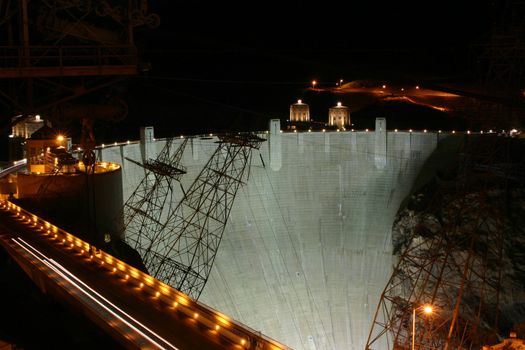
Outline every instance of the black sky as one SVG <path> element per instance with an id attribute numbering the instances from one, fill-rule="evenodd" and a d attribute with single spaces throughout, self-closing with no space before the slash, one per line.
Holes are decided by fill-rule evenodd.
<path id="1" fill-rule="evenodd" d="M 150 64 L 151 70 L 132 79 L 128 87 L 129 119 L 135 121 L 126 127 L 117 124 L 97 137 L 101 140 L 125 133 L 120 138 L 136 137 L 136 124 L 152 123 L 160 132 L 181 133 L 195 133 L 240 128 L 257 128 L 270 118 L 285 117 L 290 103 L 304 96 L 310 81 L 315 78 L 322 84 L 332 84 L 340 79 L 390 79 L 409 76 L 434 78 L 453 76 L 467 72 L 471 44 L 485 42 L 501 6 L 487 1 L 459 1 L 445 0 L 437 2 L 407 1 L 388 2 L 366 1 L 197 1 L 150 0 L 148 11 L 159 14 L 162 24 L 156 29 L 138 28 L 135 38 L 142 60 Z M 328 99 L 313 107 L 323 111 L 335 102 Z M 195 124 L 195 117 L 204 121 Z"/>
<path id="2" fill-rule="evenodd" d="M 273 1 L 225 1 L 221 2 L 154 0 L 150 2 L 150 10 L 161 15 L 161 26 L 155 30 L 143 29 L 137 37 L 145 58 L 152 63 L 151 75 L 162 74 L 181 78 L 239 80 L 308 80 L 314 77 L 331 81 L 340 75 L 355 74 L 364 68 L 371 72 L 390 70 L 453 74 L 464 69 L 468 63 L 471 45 L 486 42 L 494 22 L 498 20 L 504 2 L 447 0 L 430 2 L 420 1 Z"/>
<path id="3" fill-rule="evenodd" d="M 456 49 L 475 41 L 483 41 L 501 9 L 487 1 L 455 1 L 447 0 L 432 2 L 392 1 L 388 2 L 368 1 L 247 1 L 243 2 L 227 1 L 220 2 L 194 1 L 181 2 L 167 0 L 151 1 L 151 10 L 161 16 L 161 27 L 148 32 L 148 44 L 169 53 L 199 50 L 218 53 L 225 50 L 252 51 L 262 54 L 279 53 L 299 55 L 306 51 L 338 53 L 364 49 L 393 51 L 412 49 L 440 51 L 452 48 Z"/>

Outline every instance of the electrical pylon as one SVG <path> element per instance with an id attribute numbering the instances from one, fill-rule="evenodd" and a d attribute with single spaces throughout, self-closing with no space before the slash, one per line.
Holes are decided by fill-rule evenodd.
<path id="1" fill-rule="evenodd" d="M 248 176 L 247 169 L 251 160 L 252 149 L 259 149 L 260 143 L 265 140 L 252 134 L 219 135 L 218 147 L 164 224 L 157 232 L 157 236 L 148 241 L 150 246 L 141 244 L 141 255 L 148 270 L 153 276 L 175 287 L 195 299 L 199 297 L 206 283 L 214 261 L 232 206 L 238 190 Z"/>
<path id="2" fill-rule="evenodd" d="M 512 225 L 508 210 L 510 184 L 522 184 L 523 176 L 509 161 L 507 147 L 510 139 L 492 135 L 476 138 L 466 136 L 460 155 L 457 177 L 454 181 L 439 181 L 435 188 L 427 187 L 430 198 L 420 197 L 419 203 L 413 203 L 424 209 L 412 215 L 411 231 L 393 251 L 399 256 L 388 283 L 381 296 L 367 341 L 366 349 L 479 349 L 482 345 L 492 343 L 500 337 L 498 326 L 500 296 L 504 255 L 504 244 L 508 241 Z M 433 305 L 433 314 L 426 315 L 418 310 L 425 304 Z"/>
<path id="3" fill-rule="evenodd" d="M 145 249 L 153 244 L 153 240 L 158 234 L 158 230 L 164 226 L 165 217 L 171 210 L 173 201 L 174 181 L 179 181 L 181 176 L 186 173 L 185 169 L 180 163 L 185 148 L 187 144 L 188 138 L 185 138 L 175 151 L 174 138 L 168 138 L 164 147 L 159 154 L 156 159 L 148 159 L 143 164 L 130 159 L 127 159 L 144 168 L 145 172 L 145 176 L 125 203 L 123 209 L 123 219 L 126 241 L 142 255 Z"/>

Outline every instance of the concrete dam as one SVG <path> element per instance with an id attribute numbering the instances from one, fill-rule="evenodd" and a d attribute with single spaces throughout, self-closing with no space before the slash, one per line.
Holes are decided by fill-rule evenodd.
<path id="1" fill-rule="evenodd" d="M 401 202 L 408 195 L 423 164 L 437 146 L 440 139 L 452 136 L 444 133 L 387 131 L 385 119 L 377 119 L 375 131 L 313 132 L 281 132 L 279 122 L 272 120 L 268 131 L 258 135 L 266 139 L 259 151 L 253 153 L 248 181 L 238 192 L 208 281 L 200 297 L 200 301 L 295 349 L 364 349 L 379 299 L 392 271 L 393 260 L 391 238 L 391 227 Z M 138 142 L 109 145 L 97 149 L 99 160 L 123 164 L 123 200 L 128 198 L 144 176 L 144 169 L 130 161 L 155 158 L 166 142 L 151 135 Z M 217 147 L 216 136 L 192 137 L 180 162 L 188 169 L 181 181 L 182 187 L 187 189 Z M 183 196 L 180 189 L 178 200 Z"/>

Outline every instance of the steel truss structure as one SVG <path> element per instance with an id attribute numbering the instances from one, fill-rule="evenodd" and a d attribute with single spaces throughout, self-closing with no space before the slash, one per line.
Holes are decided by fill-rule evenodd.
<path id="1" fill-rule="evenodd" d="M 525 32 L 525 22 L 523 19 L 525 15 L 525 1 L 521 0 L 507 0 L 498 4 L 503 6 L 501 16 L 495 19 L 492 33 L 487 44 L 479 57 L 479 61 L 487 66 L 486 76 L 484 77 L 487 90 L 497 90 L 505 94 L 519 93 L 517 90 L 522 88 L 525 77 L 525 43 L 523 39 Z"/>
<path id="2" fill-rule="evenodd" d="M 127 158 L 130 161 L 144 168 L 145 176 L 125 203 L 123 209 L 123 229 L 126 233 L 126 241 L 141 254 L 154 244 L 154 240 L 164 225 L 163 215 L 172 211 L 171 207 L 174 200 L 174 182 L 179 181 L 182 175 L 187 172 L 181 164 L 181 159 L 188 141 L 186 137 L 175 151 L 174 138 L 168 138 L 164 147 L 156 159 L 148 159 L 143 164 Z"/>
<path id="3" fill-rule="evenodd" d="M 195 299 L 199 297 L 207 281 L 233 204 L 238 190 L 248 176 L 248 171 L 252 150 L 257 149 L 264 140 L 252 134 L 219 135 L 218 147 L 178 204 L 176 208 L 170 212 L 164 224 L 156 227 L 154 236 L 147 236 L 142 232 L 135 236 L 134 243 L 151 275 L 175 287 Z"/>
<path id="4" fill-rule="evenodd" d="M 460 111 L 462 114 L 471 115 L 474 128 L 487 129 L 511 129 L 520 126 L 525 109 L 523 101 L 523 85 L 525 81 L 525 0 L 503 0 L 490 3 L 492 28 L 482 43 L 478 43 L 471 46 L 471 64 L 470 68 L 479 90 L 480 96 L 469 101 L 466 110 Z"/>
<path id="5" fill-rule="evenodd" d="M 465 139 L 457 180 L 440 182 L 422 213 L 418 215 L 414 231 L 401 244 L 398 260 L 388 283 L 381 296 L 369 335 L 366 349 L 477 349 L 498 339 L 498 324 L 504 243 L 509 237 L 508 199 L 509 183 L 523 182 L 523 171 L 506 161 L 506 143 L 509 139 L 487 135 L 482 142 Z M 432 304 L 434 311 L 430 316 L 421 312 L 421 305 Z"/>
<path id="6" fill-rule="evenodd" d="M 149 12 L 147 0 L 44 0 L 38 1 L 20 0 L 16 1 L 0 1 L 0 104 L 0 111 L 13 116 L 12 121 L 1 127 L 9 127 L 40 113 L 45 120 L 64 130 L 76 128 L 75 124 L 82 121 L 82 128 L 92 134 L 92 119 L 116 122 L 126 118 L 128 111 L 128 105 L 118 92 L 109 88 L 149 68 L 140 61 L 134 41 L 134 29 L 141 26 L 156 28 L 160 23 L 159 15 Z M 89 153 L 93 147 L 89 144 L 81 144 L 83 150 Z"/>

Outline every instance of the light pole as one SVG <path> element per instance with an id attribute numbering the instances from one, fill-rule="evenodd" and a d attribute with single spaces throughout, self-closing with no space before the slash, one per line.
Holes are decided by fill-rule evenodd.
<path id="1" fill-rule="evenodd" d="M 432 305 L 428 304 L 424 304 L 424 305 L 417 307 L 413 308 L 412 313 L 412 350 L 415 350 L 415 344 L 416 324 L 416 310 L 421 309 L 423 309 L 424 313 L 428 315 L 432 314 L 433 310 L 433 309 Z"/>

